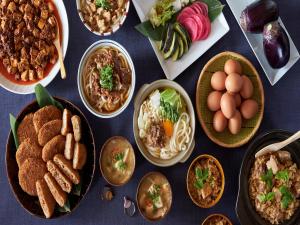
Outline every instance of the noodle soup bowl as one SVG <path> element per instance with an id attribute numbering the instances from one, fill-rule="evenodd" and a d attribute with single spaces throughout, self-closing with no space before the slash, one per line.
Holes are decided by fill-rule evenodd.
<path id="1" fill-rule="evenodd" d="M 91 45 L 85 52 L 82 57 L 79 66 L 77 80 L 78 88 L 81 99 L 87 109 L 93 114 L 98 117 L 103 118 L 112 118 L 117 116 L 125 110 L 129 104 L 132 98 L 134 91 L 136 79 L 135 70 L 134 65 L 131 58 L 129 54 L 123 46 L 116 42 L 111 40 L 100 40 Z M 100 112 L 91 105 L 86 95 L 84 88 L 84 73 L 85 67 L 91 55 L 96 51 L 102 47 L 110 47 L 114 48 L 120 52 L 124 57 L 127 61 L 129 67 L 131 71 L 131 85 L 130 85 L 127 98 L 123 104 L 118 108 L 114 111 L 110 112 Z"/>
<path id="2" fill-rule="evenodd" d="M 194 109 L 191 101 L 188 95 L 184 89 L 178 84 L 176 82 L 165 79 L 161 79 L 163 80 L 158 80 L 150 84 L 146 84 L 142 86 L 136 95 L 134 102 L 134 109 L 133 122 L 134 136 L 138 147 L 143 156 L 151 163 L 157 166 L 164 167 L 168 167 L 176 164 L 179 162 L 184 163 L 190 156 L 194 148 L 195 144 L 194 136 L 195 130 L 195 118 Z M 149 151 L 143 142 L 139 135 L 138 119 L 141 106 L 143 103 L 149 96 L 152 92 L 158 89 L 164 89 L 166 88 L 171 88 L 176 90 L 180 94 L 186 105 L 187 113 L 190 117 L 190 126 L 191 128 L 190 139 L 186 149 L 181 151 L 175 156 L 169 159 L 164 159 L 153 156 Z"/>

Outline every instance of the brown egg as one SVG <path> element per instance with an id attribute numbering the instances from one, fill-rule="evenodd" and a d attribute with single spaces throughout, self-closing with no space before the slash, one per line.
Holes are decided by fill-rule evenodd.
<path id="1" fill-rule="evenodd" d="M 240 73 L 242 73 L 242 69 L 241 65 L 238 61 L 230 59 L 228 60 L 227 60 L 224 66 L 224 69 L 225 73 L 229 74 L 234 73 L 242 74 Z"/>
<path id="2" fill-rule="evenodd" d="M 253 94 L 253 85 L 251 81 L 247 76 L 243 75 L 242 77 L 243 81 L 243 85 L 241 91 L 240 90 L 240 95 L 245 99 L 251 98 Z"/>
<path id="3" fill-rule="evenodd" d="M 211 81 L 211 85 L 213 89 L 219 91 L 223 91 L 225 88 L 225 81 L 227 76 L 225 72 L 221 71 L 219 71 L 215 72 L 212 76 Z"/>
<path id="4" fill-rule="evenodd" d="M 215 130 L 215 131 L 219 132 L 223 132 L 227 126 L 228 122 L 227 118 L 224 115 L 221 110 L 220 110 L 216 112 L 213 118 L 213 126 Z"/>
<path id="5" fill-rule="evenodd" d="M 216 111 L 220 109 L 220 103 L 222 95 L 222 93 L 218 91 L 214 91 L 210 93 L 207 99 L 207 105 L 209 109 L 209 110 L 214 111 Z"/>
<path id="6" fill-rule="evenodd" d="M 231 93 L 236 93 L 240 91 L 243 85 L 243 80 L 241 76 L 239 74 L 235 73 L 232 73 L 228 75 L 226 79 L 225 84 L 227 91 Z"/>
<path id="7" fill-rule="evenodd" d="M 256 101 L 251 99 L 247 99 L 249 100 L 246 100 L 242 103 L 240 108 L 242 116 L 246 119 L 250 119 L 254 117 L 257 114 L 258 110 L 258 105 Z"/>
<path id="8" fill-rule="evenodd" d="M 230 120 L 229 118 L 228 127 L 229 131 L 233 134 L 238 134 L 240 132 L 242 125 L 242 120 L 241 113 L 237 110 L 236 110 L 235 114 Z"/>
<path id="9" fill-rule="evenodd" d="M 240 107 L 242 100 L 240 94 L 238 94 L 238 93 L 234 95 L 236 104 L 237 109 L 239 107 Z"/>
<path id="10" fill-rule="evenodd" d="M 221 99 L 220 106 L 221 104 L 221 109 L 225 117 L 228 119 L 232 118 L 234 116 L 236 109 L 236 105 L 234 96 L 230 94 L 228 92 L 224 94 L 223 95 Z"/>

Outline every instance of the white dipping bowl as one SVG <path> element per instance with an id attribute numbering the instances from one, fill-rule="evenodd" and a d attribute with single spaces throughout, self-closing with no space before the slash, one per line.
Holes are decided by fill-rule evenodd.
<path id="1" fill-rule="evenodd" d="M 11 81 L 1 74 L 0 75 L 0 86 L 9 91 L 18 94 L 29 94 L 34 93 L 34 89 L 37 83 L 41 84 L 45 87 L 55 78 L 58 73 L 60 69 L 60 64 L 58 59 L 56 63 L 45 78 L 34 83 L 28 85 L 18 84 Z M 68 17 L 67 15 L 65 6 L 62 0 L 52 0 L 52 1 L 56 7 L 58 13 L 60 18 L 59 18 L 61 22 L 62 36 L 62 44 L 63 54 L 65 57 L 67 50 L 69 38 L 69 30 Z"/>
<path id="2" fill-rule="evenodd" d="M 117 116 L 123 112 L 127 107 L 132 99 L 135 87 L 136 77 L 134 65 L 130 56 L 126 49 L 123 46 L 116 42 L 112 40 L 105 39 L 96 42 L 91 45 L 85 52 L 82 57 L 79 65 L 78 72 L 77 81 L 79 93 L 82 101 L 87 109 L 93 114 L 98 117 L 103 118 L 112 118 Z M 86 98 L 83 88 L 83 80 L 82 82 L 83 71 L 87 60 L 91 54 L 92 53 L 101 46 L 110 46 L 115 48 L 119 50 L 125 57 L 128 62 L 129 65 L 132 73 L 131 76 L 131 86 L 129 95 L 125 103 L 117 110 L 110 113 L 101 113 L 92 107 Z"/>
<path id="3" fill-rule="evenodd" d="M 183 163 L 189 158 L 193 151 L 195 146 L 194 133 L 195 135 L 195 115 L 193 106 L 189 96 L 185 90 L 178 84 L 176 82 L 165 79 L 161 79 L 163 80 L 158 80 L 150 84 L 146 84 L 142 86 L 136 95 L 134 102 L 133 128 L 135 140 L 138 147 L 143 156 L 151 163 L 157 166 L 164 167 L 168 167 L 178 163 L 178 162 Z M 170 159 L 163 159 L 155 157 L 150 153 L 139 136 L 138 119 L 140 108 L 142 104 L 154 90 L 163 88 L 167 88 L 167 87 L 175 89 L 181 96 L 186 103 L 187 111 L 190 117 L 190 123 L 192 131 L 191 133 L 190 142 L 188 146 L 186 151 L 182 151 L 174 157 Z"/>
<path id="4" fill-rule="evenodd" d="M 81 3 L 80 5 L 81 0 L 76 0 L 76 4 L 78 13 L 80 18 L 82 22 L 88 30 L 95 34 L 99 36 L 108 36 L 114 33 L 119 30 L 120 27 L 122 26 L 126 19 L 129 11 L 130 5 L 130 1 L 132 0 L 124 0 L 126 1 L 125 6 L 125 12 L 121 17 L 118 23 L 114 24 L 111 28 L 113 29 L 109 32 L 105 32 L 103 33 L 92 30 L 90 26 L 86 23 L 85 22 L 82 15 L 81 10 Z"/>

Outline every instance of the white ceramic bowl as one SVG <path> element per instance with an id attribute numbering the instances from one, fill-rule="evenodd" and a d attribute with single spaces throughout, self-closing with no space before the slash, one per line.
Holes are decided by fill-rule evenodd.
<path id="1" fill-rule="evenodd" d="M 127 15 L 129 11 L 130 5 L 130 1 L 132 0 L 126 0 L 125 11 L 124 16 L 123 14 L 118 23 L 112 26 L 112 31 L 103 33 L 95 31 L 93 31 L 89 25 L 84 22 L 82 14 L 80 10 L 81 9 L 80 2 L 82 0 L 76 0 L 76 4 L 78 13 L 80 18 L 82 22 L 88 30 L 95 34 L 99 36 L 108 36 L 116 32 L 122 26 L 125 21 L 127 17 Z"/>
<path id="2" fill-rule="evenodd" d="M 43 85 L 45 87 L 53 80 L 58 73 L 60 69 L 59 59 L 56 63 L 53 67 L 47 76 L 41 80 L 35 83 L 28 85 L 23 85 L 15 83 L 7 79 L 7 78 L 0 74 L 0 85 L 7 90 L 14 93 L 19 94 L 29 94 L 34 93 L 34 89 L 35 85 L 39 83 Z M 69 37 L 69 28 L 68 19 L 66 11 L 64 4 L 62 0 L 52 0 L 56 7 L 60 18 L 62 31 L 62 45 L 64 57 L 66 54 L 68 45 Z"/>
<path id="3" fill-rule="evenodd" d="M 78 72 L 77 80 L 78 88 L 81 99 L 83 102 L 86 108 L 93 114 L 98 117 L 103 118 L 112 118 L 117 116 L 123 112 L 126 109 L 130 102 L 132 98 L 134 91 L 136 79 L 136 77 L 134 65 L 131 58 L 129 54 L 123 46 L 116 42 L 112 40 L 105 39 L 96 42 L 91 45 L 85 52 L 82 57 L 79 65 Z M 85 96 L 84 89 L 83 91 L 82 84 L 82 80 L 83 70 L 87 60 L 92 52 L 102 46 L 109 46 L 113 47 L 117 49 L 124 55 L 127 60 L 129 65 L 132 72 L 131 79 L 132 77 L 131 86 L 131 87 L 129 95 L 125 103 L 117 110 L 111 113 L 101 113 L 99 112 L 91 106 Z"/>
<path id="4" fill-rule="evenodd" d="M 157 166 L 164 167 L 171 166 L 179 162 L 184 163 L 190 156 L 195 146 L 194 133 L 195 135 L 195 115 L 193 106 L 189 96 L 183 88 L 178 84 L 176 82 L 165 79 L 161 79 L 163 80 L 158 80 L 150 84 L 146 84 L 142 86 L 136 95 L 134 103 L 133 127 L 134 132 L 134 136 L 138 147 L 143 156 L 151 163 Z M 165 88 L 168 87 L 175 89 L 182 97 L 186 104 L 188 113 L 191 119 L 191 126 L 192 130 L 191 135 L 191 140 L 186 151 L 182 151 L 176 156 L 168 160 L 157 158 L 151 155 L 143 143 L 139 136 L 138 119 L 140 108 L 145 99 L 155 90 L 161 88 Z"/>

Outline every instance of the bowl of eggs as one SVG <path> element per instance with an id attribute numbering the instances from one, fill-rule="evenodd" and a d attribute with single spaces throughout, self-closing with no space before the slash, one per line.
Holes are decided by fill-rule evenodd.
<path id="1" fill-rule="evenodd" d="M 202 70 L 198 80 L 196 94 L 196 108 L 198 117 L 202 127 L 206 134 L 212 141 L 221 146 L 228 148 L 232 148 L 239 147 L 247 143 L 254 136 L 260 125 L 263 117 L 264 109 L 264 90 L 258 73 L 252 63 L 242 55 L 232 52 L 223 52 L 213 57 Z"/>

